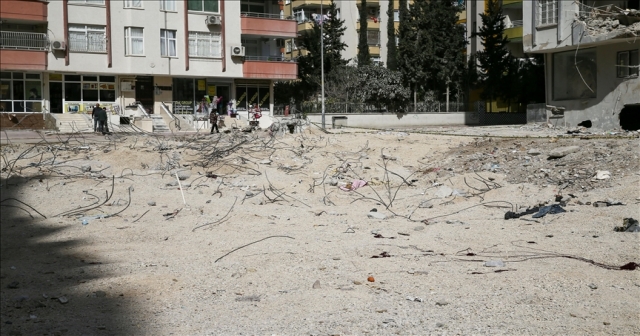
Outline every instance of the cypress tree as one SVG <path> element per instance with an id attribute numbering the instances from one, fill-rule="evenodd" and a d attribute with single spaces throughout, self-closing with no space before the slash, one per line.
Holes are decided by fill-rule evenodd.
<path id="1" fill-rule="evenodd" d="M 508 40 L 504 34 L 506 26 L 504 22 L 505 15 L 503 15 L 502 8 L 498 0 L 488 0 L 488 9 L 486 13 L 480 14 L 482 23 L 479 31 L 473 35 L 479 37 L 484 50 L 477 53 L 478 65 L 481 70 L 479 76 L 483 91 L 481 96 L 491 102 L 500 97 L 500 93 L 504 88 L 504 84 L 510 82 L 510 77 L 513 73 L 510 74 L 510 68 L 513 72 L 513 57 L 507 49 Z M 490 103 L 490 112 L 492 112 L 491 105 Z M 506 97 L 508 101 L 510 97 Z"/>
<path id="2" fill-rule="evenodd" d="M 412 93 L 415 89 L 416 79 L 415 75 L 418 70 L 415 66 L 416 63 L 414 59 L 416 55 L 417 49 L 416 42 L 417 32 L 412 27 L 412 17 L 410 14 L 407 4 L 407 0 L 399 0 L 399 12 L 400 20 L 398 33 L 399 41 L 397 52 L 397 66 L 402 74 L 404 83 L 412 88 Z"/>
<path id="3" fill-rule="evenodd" d="M 371 56 L 369 50 L 367 34 L 368 32 L 368 24 L 367 15 L 366 0 L 360 0 L 359 21 L 360 21 L 359 38 L 357 59 L 358 67 L 365 66 L 371 64 Z"/>
<path id="4" fill-rule="evenodd" d="M 397 70 L 397 55 L 396 36 L 395 23 L 394 19 L 395 17 L 394 4 L 394 0 L 389 0 L 389 3 L 387 13 L 388 18 L 387 25 L 387 35 L 388 39 L 387 44 L 387 68 L 391 70 Z"/>
<path id="5" fill-rule="evenodd" d="M 329 18 L 323 22 L 324 33 L 325 63 L 325 74 L 331 72 L 331 70 L 347 63 L 342 57 L 342 53 L 346 48 L 346 43 L 342 41 L 342 37 L 346 29 L 344 25 L 345 21 L 344 20 L 340 20 L 335 2 L 332 0 L 330 5 L 328 14 Z M 321 57 L 318 53 L 317 58 Z"/>

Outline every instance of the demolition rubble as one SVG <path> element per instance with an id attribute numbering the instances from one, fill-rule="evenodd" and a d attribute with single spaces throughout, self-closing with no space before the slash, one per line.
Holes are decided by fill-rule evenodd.
<path id="1" fill-rule="evenodd" d="M 167 137 L 135 134 L 118 134 L 91 140 L 79 134 L 45 136 L 36 144 L 8 143 L 2 146 L 1 174 L 0 333 L 4 335 L 119 334 L 123 335 L 270 334 L 348 335 L 353 334 L 584 334 L 637 334 L 640 327 L 633 298 L 640 297 L 638 226 L 639 140 L 636 132 L 607 137 L 539 133 L 540 137 L 523 136 L 517 129 L 510 135 L 494 136 L 495 128 L 473 128 L 478 135 L 422 134 L 414 131 L 342 130 L 337 135 L 305 124 L 294 132 L 231 132 L 224 134 Z"/>

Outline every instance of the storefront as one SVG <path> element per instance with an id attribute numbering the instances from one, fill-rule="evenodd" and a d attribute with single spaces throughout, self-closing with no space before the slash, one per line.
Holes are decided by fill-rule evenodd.
<path id="1" fill-rule="evenodd" d="M 247 111 L 257 104 L 263 112 L 270 111 L 270 88 L 269 83 L 258 83 L 252 84 L 238 83 L 235 85 L 236 101 L 236 109 L 239 111 Z"/>
<path id="2" fill-rule="evenodd" d="M 0 112 L 43 112 L 42 87 L 42 73 L 8 72 L 0 72 Z"/>
<path id="3" fill-rule="evenodd" d="M 227 104 L 230 98 L 230 83 L 221 82 L 216 79 L 194 78 L 173 78 L 173 112 L 177 114 L 182 114 L 207 113 L 208 111 L 203 111 L 201 104 L 203 98 L 208 95 L 212 101 L 216 97 L 223 97 L 215 107 L 219 114 L 226 114 Z"/>
<path id="4" fill-rule="evenodd" d="M 89 74 L 85 75 L 49 73 L 49 97 L 52 113 L 90 113 L 97 102 L 109 112 L 115 113 L 116 99 L 116 76 L 111 76 L 95 75 Z"/>

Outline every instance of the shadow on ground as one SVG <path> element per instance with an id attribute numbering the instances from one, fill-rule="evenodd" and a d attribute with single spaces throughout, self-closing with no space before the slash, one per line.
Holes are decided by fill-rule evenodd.
<path id="1" fill-rule="evenodd" d="M 120 295 L 117 288 L 91 289 L 103 279 L 112 276 L 101 270 L 102 265 L 99 256 L 88 253 L 80 254 L 77 249 L 88 246 L 89 242 L 80 240 L 66 240 L 55 237 L 66 230 L 72 229 L 58 218 L 45 219 L 32 210 L 9 198 L 19 198 L 21 190 L 28 188 L 25 179 L 0 180 L 0 196 L 1 203 L 0 212 L 0 335 L 129 335 L 140 334 L 144 332 L 133 323 L 135 311 L 132 299 Z M 29 204 L 38 210 L 37 204 Z M 45 216 L 56 215 L 44 213 Z M 65 208 L 62 202 L 59 207 Z"/>

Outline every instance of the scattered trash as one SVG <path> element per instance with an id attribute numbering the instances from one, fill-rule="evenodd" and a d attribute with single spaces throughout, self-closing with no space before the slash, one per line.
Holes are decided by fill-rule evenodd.
<path id="1" fill-rule="evenodd" d="M 593 290 L 597 289 L 598 287 L 598 286 L 592 283 L 587 286 Z"/>
<path id="2" fill-rule="evenodd" d="M 506 212 L 505 215 L 505 220 L 512 219 L 520 218 L 520 217 L 538 212 L 541 209 L 538 207 L 533 207 L 522 212 L 518 213 L 511 211 Z"/>
<path id="3" fill-rule="evenodd" d="M 313 289 L 320 289 L 321 287 L 320 281 L 318 280 L 316 280 L 312 286 Z"/>
<path id="4" fill-rule="evenodd" d="M 156 206 L 156 202 L 154 201 L 149 201 L 147 204 L 150 206 Z"/>
<path id="5" fill-rule="evenodd" d="M 619 232 L 640 232 L 640 226 L 639 221 L 633 218 L 624 218 L 623 221 L 623 226 L 616 227 L 615 226 L 614 231 Z"/>
<path id="6" fill-rule="evenodd" d="M 419 302 L 423 302 L 423 299 L 422 299 L 418 297 L 407 296 L 406 299 L 410 301 Z"/>
<path id="7" fill-rule="evenodd" d="M 421 208 L 431 208 L 433 207 L 433 203 L 432 205 L 429 201 L 422 201 L 419 205 L 418 207 Z"/>
<path id="8" fill-rule="evenodd" d="M 82 225 L 88 225 L 89 223 L 90 222 L 86 219 L 83 219 L 82 221 Z"/>
<path id="9" fill-rule="evenodd" d="M 67 298 L 64 296 L 60 296 L 59 298 L 58 296 L 58 300 L 61 304 L 65 304 L 69 302 L 68 298 Z"/>
<path id="10" fill-rule="evenodd" d="M 368 282 L 375 282 L 375 278 L 373 276 L 369 276 L 367 279 Z M 382 252 L 385 253 L 387 252 Z"/>
<path id="11" fill-rule="evenodd" d="M 368 218 L 383 220 L 387 218 L 388 217 L 384 214 L 379 212 L 369 212 L 367 216 L 368 216 Z"/>
<path id="12" fill-rule="evenodd" d="M 598 180 L 602 180 L 611 178 L 611 173 L 608 171 L 596 171 L 596 173 L 595 178 Z"/>
<path id="13" fill-rule="evenodd" d="M 90 172 L 92 168 L 91 169 L 91 165 L 87 164 L 81 166 L 81 171 L 84 172 Z"/>
<path id="14" fill-rule="evenodd" d="M 441 198 L 445 198 L 451 196 L 453 192 L 453 189 L 447 186 L 442 186 L 436 191 L 435 196 L 436 197 Z"/>
<path id="15" fill-rule="evenodd" d="M 505 263 L 501 260 L 488 260 L 490 261 L 486 261 L 484 264 L 485 267 L 505 267 Z"/>
<path id="16" fill-rule="evenodd" d="M 539 211 L 532 216 L 534 218 L 539 218 L 543 217 L 548 214 L 555 214 L 567 212 L 558 204 L 553 204 L 553 205 L 541 207 Z"/>
<path id="17" fill-rule="evenodd" d="M 367 185 L 367 182 L 363 180 L 358 180 L 356 179 L 349 183 L 348 183 L 344 186 L 340 186 L 340 189 L 344 191 L 352 191 Z"/>
<path id="18" fill-rule="evenodd" d="M 608 199 L 609 200 L 603 201 L 599 201 L 593 202 L 593 206 L 596 207 L 603 207 L 614 206 L 618 206 L 627 205 L 620 201 Z"/>
<path id="19" fill-rule="evenodd" d="M 439 306 L 445 306 L 449 304 L 449 302 L 443 301 L 440 301 L 436 302 L 436 305 Z"/>
<path id="20" fill-rule="evenodd" d="M 370 258 L 384 258 L 391 257 L 391 255 L 387 252 L 383 252 L 378 255 L 375 255 Z"/>
<path id="21" fill-rule="evenodd" d="M 261 299 L 260 296 L 254 295 L 250 295 L 248 296 L 242 296 L 235 299 L 235 301 L 242 302 L 260 302 Z"/>
<path id="22" fill-rule="evenodd" d="M 88 225 L 90 221 L 97 219 L 103 219 L 108 217 L 108 215 L 104 214 L 99 214 L 97 215 L 80 217 L 79 219 L 82 223 L 82 225 Z"/>

